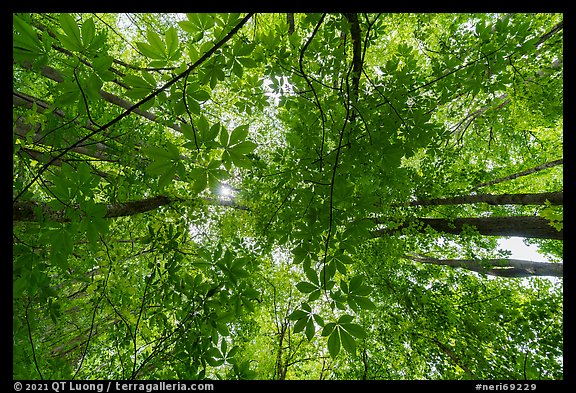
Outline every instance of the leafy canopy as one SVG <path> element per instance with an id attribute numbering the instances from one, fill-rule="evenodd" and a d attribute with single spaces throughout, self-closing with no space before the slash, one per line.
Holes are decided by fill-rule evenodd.
<path id="1" fill-rule="evenodd" d="M 563 229 L 562 205 L 461 202 L 440 204 L 409 203 L 460 196 L 555 192 L 562 190 L 563 68 L 562 14 L 143 14 L 19 14 L 13 14 L 13 363 L 15 379 L 327 379 L 563 379 L 562 278 L 498 278 L 487 261 L 510 257 L 498 244 L 498 233 L 486 233 L 478 219 L 457 233 L 453 218 L 501 217 L 510 230 L 515 217 L 538 225 L 535 242 L 551 263 L 562 262 L 562 241 L 546 234 Z M 425 219 L 438 219 L 447 225 L 427 228 Z M 475 260 L 476 271 L 465 270 L 465 263 L 453 260 Z"/>

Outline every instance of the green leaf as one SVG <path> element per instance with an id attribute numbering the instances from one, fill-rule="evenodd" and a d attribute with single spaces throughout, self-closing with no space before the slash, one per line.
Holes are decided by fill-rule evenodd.
<path id="1" fill-rule="evenodd" d="M 166 146 L 165 148 L 158 146 L 149 146 L 142 149 L 143 153 L 150 158 L 154 160 L 160 159 L 175 160 L 179 159 L 179 152 L 177 147 L 170 142 L 166 142 Z"/>
<path id="2" fill-rule="evenodd" d="M 95 35 L 95 31 L 96 31 L 94 22 L 92 18 L 88 18 L 82 25 L 81 31 L 82 35 L 82 43 L 84 47 L 84 48 L 88 48 L 92 43 L 94 39 Z"/>
<path id="3" fill-rule="evenodd" d="M 166 141 L 166 147 L 169 154 L 170 158 L 174 160 L 178 160 L 180 157 L 180 152 L 177 146 L 170 142 L 171 141 Z"/>
<path id="4" fill-rule="evenodd" d="M 150 46 L 154 51 L 154 52 L 158 53 L 162 55 L 162 58 L 165 58 L 166 51 L 166 47 L 164 43 L 160 37 L 157 33 L 149 29 L 148 29 L 146 34 L 148 42 Z"/>
<path id="5" fill-rule="evenodd" d="M 314 301 L 320 298 L 321 294 L 321 290 L 319 289 L 317 289 L 309 293 L 308 301 Z"/>
<path id="6" fill-rule="evenodd" d="M 215 359 L 211 357 L 206 357 L 205 359 L 206 361 L 210 366 L 217 367 L 223 364 L 224 363 L 224 359 Z"/>
<path id="7" fill-rule="evenodd" d="M 174 55 L 178 52 L 179 42 L 177 31 L 174 27 L 169 27 L 165 34 L 166 48 L 167 52 L 167 56 L 170 57 Z"/>
<path id="8" fill-rule="evenodd" d="M 195 141 L 197 137 L 195 134 L 193 129 L 191 125 L 186 123 L 181 123 L 180 126 L 182 133 L 187 139 L 191 141 Z"/>
<path id="9" fill-rule="evenodd" d="M 327 324 L 326 323 L 321 333 L 322 336 L 327 336 L 331 334 L 335 328 L 336 327 L 336 323 L 331 322 Z"/>
<path id="10" fill-rule="evenodd" d="M 248 154 L 255 150 L 257 146 L 256 144 L 250 141 L 244 141 L 242 142 L 237 144 L 233 146 L 232 146 L 230 150 L 235 152 L 237 154 L 241 154 L 239 155 L 245 154 L 243 155 Z"/>
<path id="11" fill-rule="evenodd" d="M 249 141 L 239 142 L 238 144 L 231 147 L 230 150 L 237 154 L 248 154 L 254 151 L 258 145 L 257 145 L 253 142 Z"/>
<path id="12" fill-rule="evenodd" d="M 93 59 L 92 64 L 95 71 L 99 73 L 103 73 L 109 69 L 112 65 L 113 61 L 113 59 L 111 56 L 105 55 L 100 54 Z"/>
<path id="13" fill-rule="evenodd" d="M 158 158 L 149 164 L 146 168 L 146 173 L 147 173 L 151 176 L 159 176 L 163 174 L 173 165 L 172 161 L 169 160 L 163 157 L 158 157 Z"/>
<path id="14" fill-rule="evenodd" d="M 342 344 L 345 350 L 351 354 L 356 354 L 356 342 L 355 340 L 349 333 L 342 329 L 339 330 L 339 331 Z"/>
<path id="15" fill-rule="evenodd" d="M 236 144 L 245 140 L 248 134 L 249 126 L 247 125 L 242 125 L 237 127 L 231 132 L 229 141 L 229 145 L 236 145 Z"/>
<path id="16" fill-rule="evenodd" d="M 244 77 L 243 76 L 243 70 L 242 66 L 239 62 L 235 61 L 234 62 L 232 66 L 232 72 L 237 76 L 240 78 Z"/>
<path id="17" fill-rule="evenodd" d="M 293 320 L 298 320 L 308 316 L 308 313 L 302 310 L 294 310 L 288 317 L 288 319 Z"/>
<path id="18" fill-rule="evenodd" d="M 340 339 L 339 329 L 334 329 L 330 335 L 327 342 L 328 346 L 329 353 L 332 358 L 336 357 L 340 351 L 341 342 Z"/>
<path id="19" fill-rule="evenodd" d="M 357 324 L 353 323 L 345 323 L 341 325 L 343 329 L 344 329 L 353 336 L 359 339 L 362 339 L 367 337 L 366 333 L 363 327 Z"/>
<path id="20" fill-rule="evenodd" d="M 164 173 L 162 173 L 158 181 L 158 186 L 160 189 L 164 189 L 173 179 L 176 173 L 177 167 L 174 163 L 172 165 L 168 167 Z"/>
<path id="21" fill-rule="evenodd" d="M 123 78 L 123 82 L 127 84 L 132 87 L 146 88 L 147 89 L 151 90 L 154 86 L 147 81 L 141 77 L 134 75 L 127 75 Z"/>
<path id="22" fill-rule="evenodd" d="M 177 21 L 178 25 L 186 32 L 193 34 L 199 33 L 197 28 L 194 24 L 189 21 Z"/>
<path id="23" fill-rule="evenodd" d="M 40 57 L 45 56 L 46 49 L 42 45 L 35 32 L 29 24 L 17 15 L 13 15 L 13 22 L 16 32 L 20 34 L 13 35 L 13 53 L 16 61 L 35 61 Z M 43 38 L 50 37 L 47 35 L 43 34 Z"/>
<path id="24" fill-rule="evenodd" d="M 227 147 L 229 144 L 229 135 L 227 131 L 223 126 L 222 129 L 220 131 L 220 136 L 219 140 L 222 147 Z"/>
<path id="25" fill-rule="evenodd" d="M 344 314 L 346 315 L 344 315 L 340 316 L 338 320 L 338 324 L 349 323 L 353 320 L 353 316 Z"/>
<path id="26" fill-rule="evenodd" d="M 254 68 L 258 65 L 255 60 L 249 57 L 240 57 L 242 58 L 238 58 L 238 62 L 242 64 L 245 68 Z"/>
<path id="27" fill-rule="evenodd" d="M 337 256 L 337 259 L 344 264 L 354 264 L 354 260 L 349 256 L 345 254 L 341 254 Z"/>
<path id="28" fill-rule="evenodd" d="M 316 272 L 311 268 L 309 267 L 304 269 L 305 274 L 309 281 L 316 285 L 320 284 L 319 283 L 318 276 Z"/>
<path id="29" fill-rule="evenodd" d="M 299 282 L 296 286 L 299 291 L 305 293 L 309 293 L 317 289 L 318 289 L 318 287 L 308 282 Z"/>
<path id="30" fill-rule="evenodd" d="M 187 93 L 192 98 L 197 101 L 206 101 L 210 99 L 210 94 L 204 90 L 200 89 Z"/>
<path id="31" fill-rule="evenodd" d="M 298 333 L 303 330 L 304 330 L 309 319 L 305 317 L 298 320 L 294 325 L 293 331 L 294 333 Z"/>
<path id="32" fill-rule="evenodd" d="M 13 13 L 13 24 L 17 32 L 24 37 L 27 42 L 36 47 L 41 48 L 40 42 L 39 41 L 37 35 L 31 25 L 27 23 L 24 19 Z"/>
<path id="33" fill-rule="evenodd" d="M 233 163 L 238 167 L 249 169 L 252 167 L 252 163 L 246 156 L 242 154 L 238 154 L 236 151 L 232 150 L 225 151 L 227 152 L 229 156 Z"/>
<path id="34" fill-rule="evenodd" d="M 157 51 L 154 47 L 147 43 L 140 42 L 136 42 L 136 45 L 140 52 L 145 56 L 152 59 L 164 59 L 164 56 L 162 52 Z"/>
<path id="35" fill-rule="evenodd" d="M 308 340 L 310 341 L 313 337 L 315 333 L 315 326 L 313 320 L 310 318 L 309 318 L 307 323 L 306 324 L 305 334 Z"/>
<path id="36" fill-rule="evenodd" d="M 367 310 L 376 308 L 375 304 L 369 299 L 367 297 L 359 296 L 351 296 L 350 295 L 349 300 L 351 300 L 357 305 L 361 308 Z"/>
<path id="37" fill-rule="evenodd" d="M 73 17 L 69 14 L 61 13 L 58 18 L 61 27 L 65 35 L 65 40 L 67 45 L 71 47 L 71 50 L 81 51 L 83 47 L 80 35 L 80 30 L 77 23 Z M 59 37 L 62 38 L 62 36 Z"/>

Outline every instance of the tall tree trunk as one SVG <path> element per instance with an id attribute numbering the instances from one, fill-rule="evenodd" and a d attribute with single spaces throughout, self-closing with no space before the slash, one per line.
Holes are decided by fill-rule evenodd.
<path id="1" fill-rule="evenodd" d="M 407 255 L 406 258 L 417 262 L 461 268 L 494 276 L 515 278 L 541 276 L 559 277 L 563 277 L 563 263 L 557 263 L 536 262 L 532 261 L 515 259 L 487 259 L 483 260 L 445 259 Z"/>
<path id="2" fill-rule="evenodd" d="M 32 201 L 15 201 L 13 205 L 13 221 L 38 221 L 37 211 L 39 210 L 44 218 L 51 221 L 62 222 L 68 222 L 71 220 L 65 214 L 65 210 L 54 210 L 45 204 Z M 104 218 L 112 218 L 124 216 L 129 216 L 150 211 L 156 209 L 161 206 L 168 205 L 177 199 L 164 196 L 156 196 L 156 197 L 135 201 L 107 205 L 107 210 Z"/>
<path id="3" fill-rule="evenodd" d="M 563 191 L 557 192 L 534 193 L 516 194 L 502 194 L 498 195 L 484 194 L 461 196 L 412 201 L 404 205 L 412 206 L 441 205 L 470 204 L 477 203 L 485 203 L 493 205 L 515 204 L 520 205 L 543 205 L 547 200 L 553 205 L 563 205 Z"/>
<path id="4" fill-rule="evenodd" d="M 295 26 L 294 13 L 288 13 L 286 14 L 288 26 L 288 32 L 290 35 L 294 33 L 295 29 Z"/>
<path id="5" fill-rule="evenodd" d="M 508 217 L 480 217 L 448 219 L 444 218 L 419 218 L 415 221 L 424 224 L 416 228 L 421 232 L 426 232 L 426 225 L 437 231 L 452 234 L 460 234 L 465 230 L 467 226 L 476 228 L 479 233 L 486 236 L 515 236 L 527 238 L 537 238 L 563 240 L 563 230 L 558 231 L 550 225 L 548 220 L 544 218 L 536 216 L 510 216 Z M 396 233 L 401 230 L 410 226 L 410 221 L 395 228 L 383 228 L 373 232 L 374 237 L 379 237 Z M 374 222 L 381 223 L 377 218 Z"/>
<path id="6" fill-rule="evenodd" d="M 157 196 L 150 198 L 127 202 L 111 204 L 106 205 L 106 213 L 104 218 L 113 218 L 134 215 L 151 211 L 177 201 L 187 201 L 179 198 L 172 198 L 165 196 Z M 45 203 L 33 201 L 15 201 L 13 205 L 13 222 L 34 222 L 39 220 L 37 213 L 41 212 L 42 216 L 47 220 L 59 222 L 70 222 L 70 220 L 65 214 L 65 210 L 56 210 L 52 209 Z M 205 197 L 206 198 L 198 198 L 208 204 L 216 206 L 229 207 L 240 210 L 250 210 L 247 206 L 237 204 L 233 199 L 221 199 Z"/>

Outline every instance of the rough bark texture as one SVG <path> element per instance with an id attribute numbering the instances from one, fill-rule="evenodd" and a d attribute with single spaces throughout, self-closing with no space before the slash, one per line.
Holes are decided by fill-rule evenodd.
<path id="1" fill-rule="evenodd" d="M 544 218 L 536 216 L 510 216 L 508 217 L 484 217 L 462 218 L 449 219 L 439 218 L 420 218 L 416 220 L 424 225 L 418 227 L 418 231 L 425 232 L 427 226 L 437 231 L 456 235 L 461 234 L 467 227 L 475 227 L 481 235 L 490 236 L 515 236 L 527 238 L 537 238 L 563 240 L 563 230 L 558 231 L 550 225 L 548 220 Z M 374 236 L 379 237 L 396 233 L 401 230 L 410 226 L 410 223 L 405 223 L 394 229 L 389 228 L 385 228 L 374 231 Z M 375 222 L 380 223 L 376 218 Z"/>
<path id="2" fill-rule="evenodd" d="M 464 260 L 462 259 L 441 259 L 408 255 L 406 258 L 417 262 L 463 268 L 469 270 L 494 276 L 515 278 L 539 276 L 563 277 L 563 263 L 554 263 L 536 262 L 527 260 L 509 259 Z"/>
<path id="3" fill-rule="evenodd" d="M 142 213 L 148 212 L 177 201 L 184 201 L 186 200 L 164 196 L 157 196 L 151 198 L 140 200 L 106 205 L 107 210 L 104 218 L 112 218 L 136 215 Z M 36 211 L 41 211 L 42 217 L 46 220 L 61 222 L 70 222 L 70 218 L 66 217 L 65 210 L 56 210 L 52 209 L 44 203 L 32 201 L 15 201 L 13 205 L 13 222 L 34 222 L 40 220 Z M 246 206 L 238 204 L 232 199 L 200 198 L 206 203 L 212 205 L 232 208 L 246 211 L 251 210 Z"/>
<path id="4" fill-rule="evenodd" d="M 158 207 L 170 204 L 175 200 L 166 196 L 157 196 L 152 198 L 124 203 L 120 203 L 107 206 L 107 211 L 106 218 L 111 218 L 125 216 L 129 216 L 157 209 Z"/>
<path id="5" fill-rule="evenodd" d="M 563 191 L 558 192 L 535 193 L 515 194 L 502 194 L 498 195 L 484 194 L 461 196 L 423 200 L 419 200 L 410 202 L 406 205 L 413 206 L 438 205 L 470 204 L 477 203 L 487 203 L 493 205 L 515 204 L 522 205 L 543 205 L 547 200 L 553 205 L 563 205 Z"/>
<path id="6" fill-rule="evenodd" d="M 359 95 L 359 82 L 362 70 L 361 37 L 361 30 L 357 14 L 353 13 L 344 14 L 350 24 L 350 31 L 353 47 L 353 55 L 352 84 L 352 88 L 353 100 L 355 103 Z"/>
<path id="7" fill-rule="evenodd" d="M 38 203 L 34 201 L 16 201 L 13 205 L 13 221 L 38 221 L 39 218 L 36 213 L 39 208 L 44 219 L 59 222 L 68 222 L 71 220 L 65 214 L 65 210 L 53 210 L 45 204 Z M 165 196 L 157 196 L 152 198 L 141 200 L 107 205 L 107 211 L 104 218 L 112 218 L 124 216 L 129 216 L 150 211 L 171 203 L 175 200 Z"/>
<path id="8" fill-rule="evenodd" d="M 295 24 L 294 13 L 288 13 L 286 14 L 288 26 L 288 32 L 290 35 L 294 33 L 295 28 Z"/>

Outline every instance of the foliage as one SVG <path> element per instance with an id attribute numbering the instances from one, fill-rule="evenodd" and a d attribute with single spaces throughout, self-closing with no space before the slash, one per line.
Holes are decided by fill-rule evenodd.
<path id="1" fill-rule="evenodd" d="M 495 278 L 462 269 L 419 263 L 405 257 L 413 253 L 448 259 L 485 259 L 507 257 L 495 237 L 482 236 L 471 226 L 456 236 L 424 227 L 421 218 L 541 216 L 561 231 L 563 206 L 464 204 L 409 206 L 410 201 L 474 194 L 478 186 L 561 158 L 563 142 L 562 14 L 293 14 L 294 26 L 284 14 L 19 14 L 13 16 L 13 201 L 34 203 L 34 222 L 13 221 L 13 378 L 25 379 L 563 379 L 562 281 L 543 278 Z M 562 167 L 558 166 L 482 187 L 482 194 L 533 193 L 563 190 Z M 554 264 L 563 261 L 561 240 L 532 239 Z M 121 217 L 107 217 L 109 209 L 129 204 L 134 210 Z M 167 202 L 150 207 L 149 200 L 163 196 Z"/>

